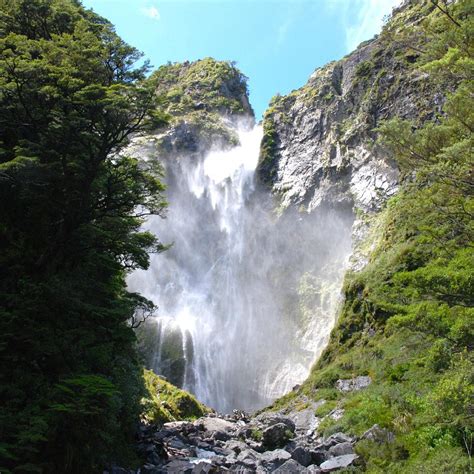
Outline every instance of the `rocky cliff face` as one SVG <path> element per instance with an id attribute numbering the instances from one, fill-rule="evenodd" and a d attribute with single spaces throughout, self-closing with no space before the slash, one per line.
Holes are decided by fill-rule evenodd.
<path id="1" fill-rule="evenodd" d="M 399 176 L 397 167 L 388 154 L 377 142 L 377 127 L 383 121 L 393 117 L 410 118 L 422 121 L 430 118 L 442 106 L 442 95 L 433 88 L 428 75 L 411 68 L 418 54 L 416 50 L 393 38 L 397 31 L 417 24 L 422 15 L 421 2 L 408 1 L 396 10 L 380 36 L 361 44 L 355 51 L 344 58 L 316 70 L 304 86 L 286 96 L 275 96 L 264 116 L 264 135 L 261 158 L 258 172 L 260 181 L 269 186 L 284 208 L 295 206 L 310 212 L 324 205 L 353 210 L 357 217 L 354 226 L 355 252 L 352 265 L 357 269 L 363 266 L 366 258 L 361 244 L 368 236 L 370 216 L 379 211 L 388 198 L 397 192 Z M 413 45 L 417 39 L 410 38 Z"/>

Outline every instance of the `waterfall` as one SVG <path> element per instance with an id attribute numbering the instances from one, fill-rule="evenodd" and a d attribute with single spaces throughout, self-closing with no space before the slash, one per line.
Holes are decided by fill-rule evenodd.
<path id="1" fill-rule="evenodd" d="M 310 214 L 293 210 L 278 214 L 267 192 L 256 189 L 254 177 L 262 134 L 261 126 L 238 130 L 240 145 L 229 150 L 214 149 L 201 159 L 188 156 L 176 156 L 165 161 L 169 207 L 167 219 L 150 218 L 145 226 L 166 243 L 173 242 L 172 247 L 164 253 L 152 256 L 150 269 L 135 271 L 129 278 L 129 287 L 155 302 L 159 308 L 155 317 L 144 326 L 139 337 L 148 355 L 149 366 L 172 382 L 194 393 L 201 401 L 223 412 L 236 408 L 250 410 L 261 408 L 305 379 L 312 364 L 323 348 L 334 322 L 342 280 L 350 250 L 351 217 L 330 209 Z"/>

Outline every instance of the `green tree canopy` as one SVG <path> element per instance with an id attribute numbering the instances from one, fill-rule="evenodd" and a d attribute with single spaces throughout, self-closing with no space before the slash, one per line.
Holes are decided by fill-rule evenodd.
<path id="1" fill-rule="evenodd" d="M 140 229 L 147 214 L 162 214 L 165 205 L 159 167 L 122 154 L 128 138 L 150 124 L 162 123 L 162 115 L 153 110 L 155 99 L 153 83 L 144 80 L 148 65 L 135 66 L 142 55 L 118 37 L 109 21 L 83 8 L 77 0 L 0 0 L 0 249 L 0 353 L 2 368 L 0 376 L 0 471 L 97 472 L 106 460 L 118 459 L 138 417 L 140 390 L 143 385 L 134 347 L 134 334 L 128 322 L 137 307 L 151 309 L 151 302 L 126 290 L 125 277 L 128 270 L 147 267 L 150 253 L 163 248 L 153 235 Z"/>

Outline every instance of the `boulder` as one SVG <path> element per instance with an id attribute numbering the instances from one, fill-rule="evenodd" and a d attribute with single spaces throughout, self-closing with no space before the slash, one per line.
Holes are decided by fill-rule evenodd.
<path id="1" fill-rule="evenodd" d="M 384 428 L 382 428 L 377 424 L 375 424 L 361 436 L 361 439 L 366 439 L 370 441 L 373 441 L 377 443 L 386 443 L 393 442 L 395 438 L 394 433 Z"/>
<path id="2" fill-rule="evenodd" d="M 207 462 L 200 462 L 196 464 L 195 464 L 192 471 L 193 474 L 205 474 L 218 472 L 215 466 L 212 466 L 212 464 Z"/>
<path id="3" fill-rule="evenodd" d="M 310 450 L 311 458 L 311 463 L 319 465 L 328 459 L 328 455 L 326 450 L 320 449 L 312 449 Z"/>
<path id="4" fill-rule="evenodd" d="M 194 422 L 194 426 L 196 426 L 199 430 L 209 432 L 211 433 L 217 431 L 222 431 L 226 432 L 235 430 L 236 424 L 233 422 L 228 421 L 221 418 L 215 417 L 206 417 L 198 419 Z"/>
<path id="5" fill-rule="evenodd" d="M 195 465 L 187 460 L 183 459 L 175 459 L 164 466 L 162 472 L 173 474 L 192 474 Z"/>
<path id="6" fill-rule="evenodd" d="M 263 430 L 262 437 L 262 444 L 267 447 L 273 448 L 277 448 L 282 447 L 287 443 L 292 436 L 294 431 L 294 423 L 292 432 L 286 423 L 276 423 Z"/>
<path id="7" fill-rule="evenodd" d="M 350 466 L 358 457 L 356 454 L 348 454 L 332 458 L 324 462 L 319 466 L 322 472 L 330 472 Z"/>
<path id="8" fill-rule="evenodd" d="M 291 459 L 291 455 L 286 451 L 282 449 L 277 449 L 272 451 L 266 451 L 260 455 L 260 464 L 271 471 Z"/>
<path id="9" fill-rule="evenodd" d="M 258 453 L 252 449 L 246 449 L 238 454 L 236 460 L 236 462 L 246 467 L 251 469 L 255 469 L 258 461 L 259 461 L 259 453 Z"/>
<path id="10" fill-rule="evenodd" d="M 230 440 L 225 444 L 225 448 L 229 449 L 237 454 L 238 454 L 242 451 L 248 449 L 248 447 L 244 442 L 236 440 Z"/>
<path id="11" fill-rule="evenodd" d="M 322 470 L 316 465 L 311 465 L 306 468 L 306 473 L 309 474 L 321 474 L 322 472 Z"/>
<path id="12" fill-rule="evenodd" d="M 371 378 L 368 376 L 358 376 L 351 379 L 339 379 L 336 383 L 336 387 L 339 391 L 344 392 L 358 391 L 369 386 L 371 382 Z"/>
<path id="13" fill-rule="evenodd" d="M 291 460 L 288 460 L 279 467 L 272 471 L 275 474 L 281 474 L 306 473 L 307 469 L 302 465 L 293 459 L 289 459 Z"/>
<path id="14" fill-rule="evenodd" d="M 353 454 L 353 448 L 351 443 L 349 442 L 342 442 L 344 443 L 339 443 L 331 447 L 330 447 L 328 451 L 330 456 L 335 457 L 336 457 L 349 454 Z"/>
<path id="15" fill-rule="evenodd" d="M 211 437 L 213 438 L 211 439 L 222 441 L 226 441 L 230 439 L 232 437 L 231 436 L 228 431 L 218 430 L 216 431 L 214 431 Z"/>
<path id="16" fill-rule="evenodd" d="M 325 447 L 330 447 L 337 444 L 347 442 L 351 443 L 354 440 L 351 437 L 341 432 L 338 432 L 331 435 L 327 438 L 325 439 L 324 444 Z"/>
<path id="17" fill-rule="evenodd" d="M 324 404 L 324 400 L 320 400 L 320 401 L 313 403 L 312 402 L 310 407 L 303 410 L 291 412 L 288 416 L 295 424 L 295 432 L 299 435 L 304 435 L 308 436 L 312 435 L 317 428 L 320 422 L 319 418 L 315 416 L 315 411 L 320 405 Z"/>
<path id="18" fill-rule="evenodd" d="M 256 417 L 254 421 L 259 424 L 263 427 L 269 427 L 273 425 L 280 424 L 285 424 L 290 431 L 293 432 L 295 431 L 295 425 L 294 421 L 290 418 L 282 415 L 278 413 L 263 413 Z"/>
<path id="19" fill-rule="evenodd" d="M 313 463 L 313 457 L 311 451 L 308 447 L 301 446 L 297 446 L 296 448 L 292 450 L 291 455 L 292 458 L 300 464 L 306 467 Z"/>

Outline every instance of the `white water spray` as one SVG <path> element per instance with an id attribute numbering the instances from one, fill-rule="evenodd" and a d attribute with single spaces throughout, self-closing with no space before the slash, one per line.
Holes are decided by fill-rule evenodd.
<path id="1" fill-rule="evenodd" d="M 168 159 L 165 163 L 170 206 L 167 219 L 151 218 L 146 225 L 165 242 L 173 242 L 172 248 L 163 254 L 153 256 L 149 270 L 136 272 L 129 278 L 129 287 L 154 301 L 160 307 L 157 315 L 141 334 L 142 342 L 150 354 L 149 363 L 155 371 L 195 394 L 203 402 L 221 411 L 237 408 L 250 410 L 259 408 L 288 391 L 307 376 L 311 365 L 324 346 L 334 322 L 343 273 L 350 250 L 350 219 L 333 212 L 320 213 L 316 216 L 288 212 L 279 219 L 269 204 L 269 196 L 255 190 L 254 179 L 262 133 L 260 126 L 239 132 L 240 146 L 226 151 L 213 150 L 202 161 L 183 156 Z"/>

